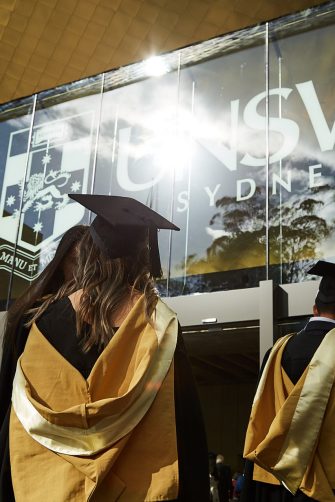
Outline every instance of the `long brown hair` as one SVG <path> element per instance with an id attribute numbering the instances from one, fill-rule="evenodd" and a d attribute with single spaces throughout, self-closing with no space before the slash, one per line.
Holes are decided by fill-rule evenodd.
<path id="1" fill-rule="evenodd" d="M 6 319 L 3 343 L 3 347 L 11 348 L 14 358 L 18 356 L 17 352 L 16 341 L 17 330 L 22 319 L 27 312 L 34 307 L 37 301 L 49 294 L 53 294 L 59 290 L 65 279 L 63 271 L 64 260 L 69 259 L 69 255 L 74 247 L 86 232 L 88 227 L 83 225 L 77 225 L 69 229 L 63 236 L 60 241 L 55 254 L 53 258 L 38 277 L 22 295 L 13 302 L 7 312 Z"/>
<path id="2" fill-rule="evenodd" d="M 135 249 L 131 250 L 131 256 L 113 259 L 106 257 L 96 245 L 93 240 L 89 231 L 87 231 L 77 247 L 77 266 L 74 272 L 74 280 L 60 288 L 56 294 L 50 296 L 39 308 L 35 309 L 31 323 L 38 319 L 51 303 L 82 289 L 82 291 L 76 316 L 77 333 L 82 339 L 82 347 L 85 352 L 93 346 L 105 347 L 113 335 L 113 320 L 120 309 L 138 293 L 143 293 L 145 297 L 145 312 L 149 323 L 157 301 L 158 294 L 155 288 L 153 279 L 150 274 L 148 244 L 146 239 Z M 90 325 L 89 331 L 86 322 Z"/>

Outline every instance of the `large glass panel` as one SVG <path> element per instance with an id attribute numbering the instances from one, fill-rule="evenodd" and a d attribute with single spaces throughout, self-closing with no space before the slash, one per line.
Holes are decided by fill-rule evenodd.
<path id="1" fill-rule="evenodd" d="M 312 261 L 318 259 L 335 260 L 334 240 L 335 236 L 335 201 L 334 196 L 335 180 L 334 173 L 335 155 L 334 151 L 335 137 L 334 63 L 335 59 L 335 47 L 333 42 L 335 34 L 335 16 L 332 10 L 327 13 L 324 8 L 317 8 L 312 11 L 270 24 L 269 65 L 269 81 L 270 85 L 269 106 L 269 135 L 270 191 L 269 195 L 270 235 L 270 268 L 271 276 L 276 282 L 285 283 L 297 282 L 304 279 Z"/>
<path id="2" fill-rule="evenodd" d="M 178 86 L 178 55 L 172 54 L 166 56 L 158 57 L 131 66 L 123 77 L 131 81 L 125 86 L 119 87 L 120 73 L 121 69 L 106 75 L 102 103 L 94 193 L 108 194 L 133 197 L 147 205 L 170 220 L 175 164 L 179 156 L 177 148 Z M 159 243 L 163 275 L 163 279 L 159 281 L 159 287 L 162 294 L 167 294 L 169 263 L 169 251 L 170 231 L 159 231 Z"/>
<path id="3" fill-rule="evenodd" d="M 245 30 L 237 36 L 227 36 L 216 42 L 219 49 L 213 58 L 183 67 L 180 80 L 178 133 L 183 149 L 180 153 L 175 185 L 175 222 L 183 229 L 179 234 L 173 234 L 171 281 L 171 294 L 179 294 L 251 287 L 256 286 L 265 276 L 266 249 L 265 244 L 265 130 L 266 124 L 264 110 L 265 96 L 264 60 L 265 28 Z M 181 61 L 183 66 L 184 59 L 182 54 Z"/>
<path id="4" fill-rule="evenodd" d="M 25 182 L 28 160 L 27 151 L 31 128 L 35 99 L 33 96 L 22 100 L 0 106 L 0 191 L 1 195 L 0 202 L 0 310 L 7 310 L 9 290 L 11 286 L 11 279 L 13 270 L 21 285 L 25 284 L 26 276 L 32 273 L 31 263 L 28 259 L 24 250 L 16 247 L 20 221 L 19 214 L 23 203 L 22 196 L 22 188 Z"/>
<path id="5" fill-rule="evenodd" d="M 101 76 L 38 94 L 30 144 L 25 143 L 23 153 L 28 160 L 24 185 L 21 181 L 22 175 L 17 172 L 14 180 L 12 173 L 14 166 L 7 166 L 6 175 L 11 177 L 11 190 L 18 191 L 23 188 L 23 200 L 19 222 L 17 246 L 18 253 L 23 253 L 24 258 L 19 264 L 20 272 L 15 269 L 10 294 L 12 299 L 16 298 L 39 274 L 52 258 L 59 241 L 65 231 L 74 225 L 88 223 L 88 217 L 83 207 L 68 198 L 68 193 L 89 193 L 91 189 L 95 158 L 95 148 L 101 98 Z M 10 211 L 15 211 L 17 205 L 13 204 Z M 21 130 L 16 135 L 26 133 Z"/>

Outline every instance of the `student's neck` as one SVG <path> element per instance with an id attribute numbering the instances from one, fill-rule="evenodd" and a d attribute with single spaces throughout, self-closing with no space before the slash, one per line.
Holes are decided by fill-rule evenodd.
<path id="1" fill-rule="evenodd" d="M 327 318 L 333 320 L 335 320 L 335 315 L 329 313 L 319 312 L 319 313 L 315 315 L 314 313 L 314 317 L 322 317 Z"/>
<path id="2" fill-rule="evenodd" d="M 116 327 L 120 326 L 142 294 L 140 291 L 136 291 L 132 294 L 129 293 L 129 296 L 120 307 L 113 317 L 112 322 L 112 326 Z M 69 295 L 69 300 L 70 300 L 74 310 L 77 311 L 79 310 L 80 301 L 83 291 L 82 289 L 81 289 Z"/>
<path id="3" fill-rule="evenodd" d="M 79 308 L 80 300 L 82 293 L 82 289 L 76 291 L 68 296 L 72 304 L 74 310 L 77 311 Z"/>

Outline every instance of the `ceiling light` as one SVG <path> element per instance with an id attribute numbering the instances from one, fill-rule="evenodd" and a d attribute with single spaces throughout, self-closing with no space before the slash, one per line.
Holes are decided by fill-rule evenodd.
<path id="1" fill-rule="evenodd" d="M 217 318 L 208 318 L 206 319 L 202 319 L 202 323 L 205 324 L 213 323 L 217 323 Z"/>

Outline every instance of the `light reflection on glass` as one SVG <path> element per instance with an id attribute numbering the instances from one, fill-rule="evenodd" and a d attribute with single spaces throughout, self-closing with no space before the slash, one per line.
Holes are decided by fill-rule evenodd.
<path id="1" fill-rule="evenodd" d="M 158 56 L 152 56 L 143 62 L 144 67 L 146 75 L 149 76 L 160 76 L 165 74 L 169 72 L 171 70 L 170 69 L 165 60 L 164 57 Z"/>

